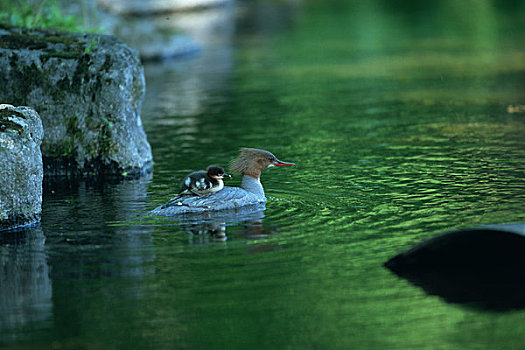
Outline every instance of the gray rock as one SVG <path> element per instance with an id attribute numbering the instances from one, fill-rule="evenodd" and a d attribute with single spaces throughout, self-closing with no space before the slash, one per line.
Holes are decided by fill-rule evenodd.
<path id="1" fill-rule="evenodd" d="M 10 105 L 0 104 L 0 226 L 0 230 L 31 224 L 40 221 L 42 198 L 43 164 L 40 148 L 43 137 L 42 123 L 37 113 L 29 107 L 14 107 Z"/>
<path id="2" fill-rule="evenodd" d="M 129 16 L 121 16 L 106 12 L 102 12 L 100 26 L 104 26 L 106 33 L 115 36 L 139 51 L 142 62 L 194 56 L 200 53 L 202 49 L 202 45 L 188 35 L 183 34 L 176 28 L 172 28 L 166 25 L 167 20 L 165 16 L 149 16 L 145 17 Z"/>
<path id="3" fill-rule="evenodd" d="M 140 111 L 145 92 L 145 77 L 137 52 L 114 37 L 94 34 L 85 35 L 32 31 L 16 28 L 0 27 L 0 101 L 18 105 L 28 105 L 38 111 L 42 120 L 46 136 L 42 145 L 45 175 L 140 174 L 150 171 L 152 163 L 151 149 L 142 126 Z"/>
<path id="4" fill-rule="evenodd" d="M 97 0 L 99 5 L 112 11 L 120 14 L 135 15 L 143 15 L 165 13 L 180 11 L 188 11 L 223 5 L 231 1 L 232 0 L 151 0 L 147 1 L 141 0 Z"/>

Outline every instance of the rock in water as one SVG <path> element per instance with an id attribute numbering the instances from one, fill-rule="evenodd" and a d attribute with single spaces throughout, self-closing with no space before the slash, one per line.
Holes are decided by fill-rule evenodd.
<path id="1" fill-rule="evenodd" d="M 142 66 L 136 51 L 114 37 L 94 34 L 82 35 L 20 29 L 0 26 L 0 101 L 16 105 L 27 105 L 39 112 L 46 135 L 42 147 L 45 175 L 140 174 L 151 170 L 152 158 L 151 149 L 142 126 L 140 111 L 145 92 L 145 80 Z"/>
<path id="2" fill-rule="evenodd" d="M 525 223 L 510 223 L 508 224 L 497 224 L 449 232 L 435 236 L 416 245 L 386 262 L 385 266 L 399 276 L 420 287 L 430 295 L 438 295 L 448 302 L 465 304 L 471 307 L 494 311 L 505 311 L 525 308 L 525 253 Z"/>
<path id="3" fill-rule="evenodd" d="M 230 2 L 232 0 L 151 0 L 147 1 L 141 0 L 98 0 L 97 3 L 102 7 L 123 15 L 146 15 L 167 13 L 181 11 L 189 11 L 224 5 Z"/>
<path id="4" fill-rule="evenodd" d="M 43 165 L 40 147 L 43 137 L 42 123 L 37 113 L 29 107 L 14 107 L 10 105 L 0 104 L 0 226 L 0 230 L 8 229 L 34 223 L 40 220 L 42 197 Z"/>

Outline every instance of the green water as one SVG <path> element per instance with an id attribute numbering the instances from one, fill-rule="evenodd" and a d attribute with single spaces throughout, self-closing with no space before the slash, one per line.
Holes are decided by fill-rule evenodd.
<path id="1" fill-rule="evenodd" d="M 22 296 L 6 299 L 1 306 L 0 343 L 8 348 L 105 349 L 151 348 L 236 349 L 521 349 L 525 344 L 525 309 L 491 313 L 468 305 L 448 303 L 399 278 L 382 266 L 386 260 L 425 238 L 447 230 L 493 223 L 525 221 L 525 113 L 508 113 L 508 106 L 525 105 L 525 7 L 520 2 L 446 1 L 430 4 L 408 1 L 395 5 L 385 1 L 311 1 L 298 2 L 241 2 L 233 33 L 224 42 L 217 39 L 197 57 L 146 65 L 148 93 L 141 116 L 156 160 L 153 177 L 114 183 L 102 181 L 46 185 L 42 225 L 8 237 L 0 247 L 4 275 L 2 293 Z M 262 218 L 244 223 L 226 222 L 226 241 L 208 235 L 190 235 L 179 219 L 143 218 L 139 215 L 171 198 L 186 173 L 213 164 L 226 166 L 242 146 L 268 149 L 283 161 L 296 162 L 296 168 L 271 168 L 261 178 L 269 199 Z M 228 184 L 239 185 L 238 176 Z"/>

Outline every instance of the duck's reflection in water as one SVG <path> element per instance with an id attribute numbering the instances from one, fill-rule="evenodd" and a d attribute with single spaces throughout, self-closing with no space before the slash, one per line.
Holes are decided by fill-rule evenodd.
<path id="1" fill-rule="evenodd" d="M 179 216 L 170 217 L 173 219 L 179 220 L 185 231 L 191 234 L 189 240 L 193 243 L 197 243 L 211 241 L 227 241 L 227 227 L 240 226 L 245 238 L 255 238 L 272 233 L 272 230 L 264 227 L 263 222 L 265 206 L 263 202 L 257 205 L 242 207 L 235 210 L 231 210 L 213 211 L 201 213 L 190 213 Z"/>

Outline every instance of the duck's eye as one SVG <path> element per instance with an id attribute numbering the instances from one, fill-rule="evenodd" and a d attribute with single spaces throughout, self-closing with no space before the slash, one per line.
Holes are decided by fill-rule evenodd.
<path id="1" fill-rule="evenodd" d="M 275 159 L 274 157 L 269 157 L 268 160 L 272 162 L 276 160 Z"/>

